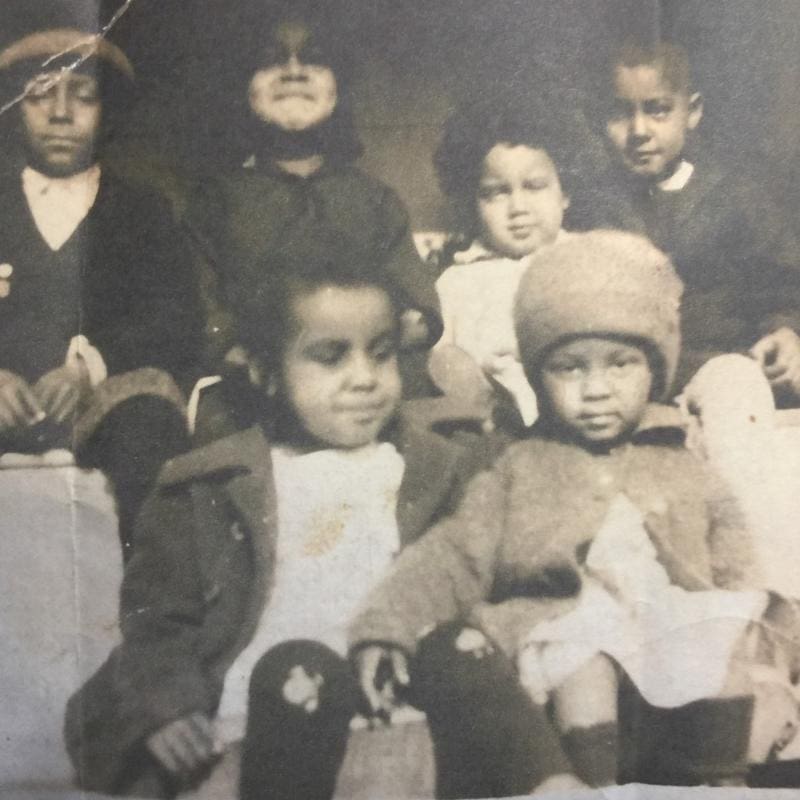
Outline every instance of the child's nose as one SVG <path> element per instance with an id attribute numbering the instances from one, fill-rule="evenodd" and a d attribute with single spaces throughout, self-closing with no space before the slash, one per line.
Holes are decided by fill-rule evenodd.
<path id="1" fill-rule="evenodd" d="M 58 81 L 54 88 L 50 109 L 50 118 L 56 120 L 64 120 L 69 121 L 72 117 L 72 101 L 65 81 Z"/>
<path id="2" fill-rule="evenodd" d="M 526 207 L 525 203 L 524 194 L 520 189 L 515 189 L 511 191 L 509 198 L 509 204 L 508 209 L 510 214 L 517 214 L 526 211 Z"/>
<path id="3" fill-rule="evenodd" d="M 609 382 L 604 370 L 592 370 L 586 374 L 582 385 L 584 399 L 592 399 L 603 398 L 609 396 L 611 391 Z"/>
<path id="4" fill-rule="evenodd" d="M 303 64 L 296 53 L 291 53 L 284 65 L 284 74 L 289 77 L 294 78 L 301 78 L 305 76 L 305 69 Z"/>
<path id="5" fill-rule="evenodd" d="M 374 360 L 367 355 L 354 355 L 349 375 L 352 386 L 358 388 L 372 388 L 376 385 L 377 377 L 377 372 Z"/>
<path id="6" fill-rule="evenodd" d="M 648 137 L 649 131 L 646 116 L 643 112 L 635 112 L 631 118 L 630 129 L 631 136 L 638 139 Z"/>

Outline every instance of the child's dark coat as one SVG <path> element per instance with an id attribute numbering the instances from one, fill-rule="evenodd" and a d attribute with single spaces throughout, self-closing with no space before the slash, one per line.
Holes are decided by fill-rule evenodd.
<path id="1" fill-rule="evenodd" d="M 192 198 L 187 215 L 187 226 L 199 245 L 199 269 L 204 273 L 211 326 L 212 354 L 223 355 L 237 341 L 231 318 L 248 287 L 256 286 L 275 253 L 305 240 L 317 241 L 325 229 L 338 231 L 348 240 L 382 256 L 387 274 L 403 293 L 410 306 L 426 313 L 434 341 L 440 333 L 439 306 L 434 284 L 436 271 L 420 259 L 411 236 L 407 211 L 393 190 L 351 165 L 327 164 L 308 177 L 301 178 L 266 164 L 228 174 L 212 181 Z"/>
<path id="2" fill-rule="evenodd" d="M 0 300 L 0 368 L 14 371 L 30 382 L 64 363 L 70 338 L 81 332 L 100 352 L 111 376 L 144 367 L 158 367 L 176 377 L 195 377 L 202 345 L 202 312 L 187 247 L 183 244 L 166 203 L 154 194 L 128 185 L 104 170 L 95 204 L 67 242 L 55 253 L 46 245 L 33 220 L 18 175 L 5 179 L 0 186 L 0 220 L 3 226 L 0 260 L 12 268 L 8 291 Z"/>
<path id="3" fill-rule="evenodd" d="M 120 790 L 120 777 L 135 764 L 146 737 L 174 719 L 199 711 L 212 715 L 220 698 L 225 671 L 252 635 L 272 586 L 277 517 L 268 443 L 257 426 L 219 440 L 167 463 L 140 518 L 136 549 L 123 579 L 120 618 L 124 641 L 92 679 L 69 702 L 66 718 L 66 742 L 83 788 L 112 792 Z M 437 436 L 408 424 L 400 424 L 393 440 L 407 464 L 399 493 L 397 514 L 402 545 L 409 544 L 454 506 L 467 462 L 464 450 Z"/>
<path id="4" fill-rule="evenodd" d="M 670 255 L 685 286 L 682 308 L 682 356 L 675 385 L 679 390 L 708 359 L 725 352 L 746 352 L 763 336 L 784 325 L 800 332 L 800 244 L 787 213 L 771 198 L 765 179 L 741 167 L 731 168 L 712 157 L 697 158 L 694 172 L 685 187 L 678 191 L 634 191 L 630 197 L 641 220 L 631 226 L 640 227 L 656 245 Z"/>

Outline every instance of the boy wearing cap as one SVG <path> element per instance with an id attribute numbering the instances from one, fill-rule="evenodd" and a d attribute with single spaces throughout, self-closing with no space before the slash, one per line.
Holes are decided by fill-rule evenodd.
<path id="1" fill-rule="evenodd" d="M 63 446 L 76 451 L 80 464 L 102 468 L 114 483 L 124 542 L 140 501 L 164 459 L 186 446 L 181 393 L 173 380 L 189 376 L 195 365 L 202 322 L 189 260 L 172 224 L 166 204 L 154 195 L 125 185 L 98 163 L 98 152 L 133 93 L 133 70 L 124 53 L 103 36 L 67 28 L 33 32 L 0 51 L 0 74 L 11 145 L 8 173 L 0 185 L 0 445 L 3 451 L 40 452 Z"/>
<path id="2" fill-rule="evenodd" d="M 741 160 L 730 164 L 706 151 L 701 142 L 694 148 L 692 138 L 703 115 L 703 99 L 693 81 L 688 54 L 679 44 L 663 42 L 652 44 L 629 42 L 614 52 L 599 95 L 608 99 L 600 115 L 605 134 L 620 169 L 620 194 L 631 201 L 635 219 L 628 221 L 670 255 L 686 287 L 682 310 L 683 348 L 675 386 L 679 390 L 708 359 L 721 353 L 748 352 L 757 360 L 781 404 L 796 405 L 800 399 L 800 246 L 790 220 L 770 195 L 763 179 Z"/>
<path id="3" fill-rule="evenodd" d="M 464 655 L 440 650 L 437 663 L 429 658 L 430 638 L 459 619 L 470 617 L 483 644 L 472 648 L 480 661 L 499 652 L 516 661 L 529 698 L 540 704 L 554 688 L 592 674 L 585 692 L 556 694 L 556 716 L 574 772 L 589 785 L 606 785 L 624 779 L 683 782 L 736 774 L 743 769 L 752 702 L 739 683 L 728 684 L 728 661 L 748 621 L 763 614 L 767 596 L 760 592 L 721 592 L 717 587 L 736 589 L 753 585 L 747 571 L 752 546 L 735 519 L 717 509 L 704 471 L 683 446 L 672 410 L 655 402 L 668 395 L 679 353 L 679 305 L 682 286 L 667 257 L 642 237 L 611 230 L 575 235 L 536 254 L 522 280 L 515 304 L 515 325 L 525 371 L 540 400 L 541 415 L 528 438 L 509 447 L 492 468 L 472 479 L 458 512 L 405 551 L 384 584 L 376 590 L 350 632 L 364 691 L 377 708 L 385 696 L 375 691 L 376 664 L 412 654 L 412 681 L 436 687 L 428 696 L 457 698 L 449 723 L 471 726 L 476 698 L 488 698 L 489 684 L 461 694 L 457 684 L 463 672 L 450 666 Z M 617 673 L 606 653 L 617 659 L 650 706 L 674 707 L 714 697 L 704 709 L 715 721 L 705 749 L 690 713 L 674 749 L 632 733 L 634 759 L 644 757 L 642 770 L 624 761 L 618 773 Z M 641 673 L 634 656 L 643 652 L 640 636 L 656 623 L 637 629 L 636 603 L 670 610 L 666 617 L 700 624 L 715 601 L 737 619 L 699 655 L 686 645 L 658 653 Z M 638 677 L 660 675 L 660 657 L 673 669 L 687 669 L 676 683 L 644 688 Z M 526 704 L 517 702 L 494 712 L 501 718 L 521 718 Z M 545 634 L 564 646 L 540 660 Z M 607 642 L 616 635 L 634 647 L 613 649 Z M 708 662 L 702 671 L 687 666 L 704 659 Z"/>

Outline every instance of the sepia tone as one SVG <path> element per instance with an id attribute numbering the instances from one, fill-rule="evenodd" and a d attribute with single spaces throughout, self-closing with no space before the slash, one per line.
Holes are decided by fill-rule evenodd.
<path id="1" fill-rule="evenodd" d="M 5 513 L 0 546 L 0 797 L 40 800 L 122 796 L 207 799 L 314 798 L 792 796 L 800 787 L 800 140 L 800 5 L 794 0 L 302 0 L 7 0 L 0 8 L 0 492 Z M 595 412 L 587 387 L 600 369 L 611 405 Z M 300 100 L 282 107 L 274 82 L 297 82 Z"/>

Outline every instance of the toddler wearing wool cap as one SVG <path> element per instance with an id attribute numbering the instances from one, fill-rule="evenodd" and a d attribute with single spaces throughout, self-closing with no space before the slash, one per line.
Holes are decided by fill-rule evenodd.
<path id="1" fill-rule="evenodd" d="M 536 703 L 551 697 L 564 747 L 578 777 L 596 787 L 636 779 L 681 784 L 740 778 L 746 766 L 753 707 L 751 630 L 775 602 L 763 591 L 745 591 L 759 580 L 749 572 L 753 544 L 728 504 L 715 502 L 714 489 L 701 463 L 683 446 L 678 410 L 657 403 L 668 395 L 679 353 L 679 309 L 682 285 L 666 255 L 640 236 L 614 231 L 592 231 L 538 250 L 520 284 L 513 312 L 524 370 L 539 399 L 540 416 L 529 437 L 510 446 L 491 468 L 473 479 L 458 511 L 406 551 L 352 628 L 353 643 L 381 641 L 413 654 L 421 631 L 466 615 L 493 645 L 517 662 L 519 680 Z M 777 743 L 797 718 L 795 704 L 785 689 L 782 719 L 776 714 L 767 750 Z M 636 714 L 618 715 L 618 703 L 629 696 L 636 700 Z M 626 730 L 631 721 L 646 721 L 642 729 Z"/>

